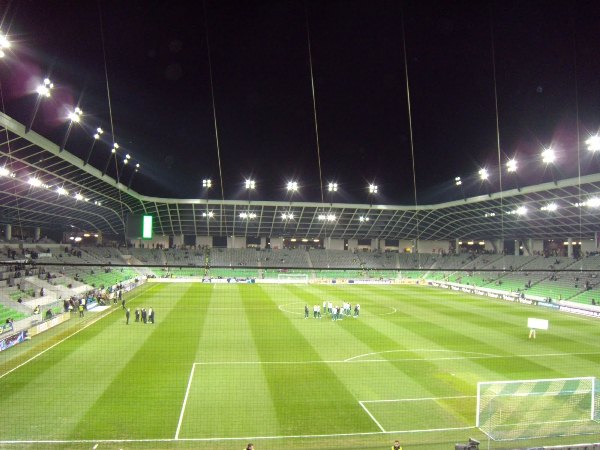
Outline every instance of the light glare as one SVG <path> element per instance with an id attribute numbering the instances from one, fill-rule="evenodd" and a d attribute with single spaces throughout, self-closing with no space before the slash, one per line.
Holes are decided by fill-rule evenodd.
<path id="1" fill-rule="evenodd" d="M 507 170 L 509 173 L 513 173 L 517 171 L 517 161 L 514 159 L 510 159 L 506 164 Z"/>
<path id="2" fill-rule="evenodd" d="M 600 136 L 598 135 L 594 135 L 589 138 L 585 141 L 588 150 L 592 152 L 600 151 Z"/>
<path id="3" fill-rule="evenodd" d="M 551 164 L 555 161 L 556 157 L 554 150 L 551 148 L 549 148 L 542 151 L 542 162 L 546 164 Z"/>

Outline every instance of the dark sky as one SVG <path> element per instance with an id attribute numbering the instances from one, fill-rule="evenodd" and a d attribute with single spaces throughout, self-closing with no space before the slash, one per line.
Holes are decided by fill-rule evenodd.
<path id="1" fill-rule="evenodd" d="M 258 183 L 253 199 L 286 200 L 285 181 L 296 178 L 301 187 L 294 200 L 321 201 L 307 40 L 307 15 L 310 33 L 323 184 L 334 180 L 341 186 L 333 201 L 369 202 L 365 185 L 374 181 L 379 187 L 378 203 L 414 203 L 413 170 L 402 35 L 402 18 L 405 24 L 418 202 L 432 202 L 461 196 L 453 182 L 455 176 L 462 176 L 469 196 L 486 192 L 474 175 L 484 165 L 492 170 L 491 190 L 498 189 L 498 160 L 492 47 L 494 43 L 502 163 L 516 154 L 519 158 L 521 183 L 542 182 L 552 175 L 539 162 L 541 147 L 552 145 L 559 154 L 555 175 L 565 177 L 577 175 L 577 117 L 582 142 L 600 126 L 600 2 L 550 1 L 253 1 L 207 0 L 190 6 L 180 1 L 15 1 L 2 4 L 4 30 L 14 42 L 12 55 L 1 63 L 3 110 L 23 123 L 29 122 L 36 95 L 27 94 L 27 82 L 48 75 L 57 86 L 51 100 L 42 103 L 32 128 L 60 145 L 65 133 L 64 105 L 80 102 L 86 126 L 72 129 L 66 149 L 83 158 L 91 145 L 90 130 L 101 124 L 106 143 L 95 146 L 92 163 L 102 171 L 111 148 L 111 122 L 116 140 L 143 168 L 133 181 L 133 188 L 146 195 L 189 198 L 202 197 L 201 178 L 213 178 L 212 198 L 221 198 L 207 50 L 208 32 L 225 199 L 244 198 L 243 179 L 253 177 Z M 580 151 L 582 173 L 597 172 L 600 167 L 586 150 Z M 516 180 L 503 174 L 503 188 L 513 187 Z M 132 168 L 126 168 L 121 177 L 127 185 Z M 108 171 L 115 177 L 114 161 Z"/>

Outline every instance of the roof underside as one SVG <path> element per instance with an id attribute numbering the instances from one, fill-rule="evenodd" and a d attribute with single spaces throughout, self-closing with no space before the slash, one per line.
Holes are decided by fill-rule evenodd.
<path id="1" fill-rule="evenodd" d="M 65 150 L 61 152 L 58 146 L 32 131 L 25 133 L 25 126 L 0 112 L 0 128 L 3 132 L 0 144 L 0 165 L 10 170 L 12 176 L 0 176 L 0 222 L 62 230 L 75 228 L 123 236 L 127 214 L 150 214 L 155 217 L 154 232 L 159 235 L 282 236 L 315 238 L 313 237 L 441 240 L 461 238 L 488 239 L 536 239 L 591 238 L 600 230 L 599 209 L 577 205 L 600 193 L 600 174 L 526 187 L 521 189 L 434 205 L 379 205 L 295 202 L 276 202 L 155 198 L 141 195 Z M 31 176 L 39 179 L 45 186 L 34 187 L 28 181 Z M 548 211 L 541 208 L 552 202 L 557 204 L 557 211 Z M 525 216 L 513 213 L 520 205 L 528 208 Z M 321 215 L 335 215 L 335 221 L 320 220 Z M 241 218 L 240 213 L 256 213 L 253 219 Z M 69 192 L 60 196 L 55 190 L 61 186 Z M 283 219 L 282 215 L 292 212 L 293 219 Z M 76 200 L 75 193 L 80 193 L 83 199 Z M 360 222 L 360 216 L 370 219 Z"/>

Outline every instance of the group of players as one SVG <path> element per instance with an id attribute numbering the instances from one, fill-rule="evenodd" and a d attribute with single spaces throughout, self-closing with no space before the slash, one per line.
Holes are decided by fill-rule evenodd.
<path id="1" fill-rule="evenodd" d="M 354 305 L 354 310 L 350 303 L 344 302 L 343 301 L 342 306 L 335 305 L 331 302 L 324 301 L 322 306 L 323 314 L 330 314 L 332 321 L 343 320 L 343 316 L 348 317 L 358 318 L 360 314 L 360 304 Z M 313 318 L 318 319 L 322 319 L 321 305 L 313 305 Z M 310 312 L 309 306 L 305 304 L 304 313 L 304 318 L 308 320 Z"/>

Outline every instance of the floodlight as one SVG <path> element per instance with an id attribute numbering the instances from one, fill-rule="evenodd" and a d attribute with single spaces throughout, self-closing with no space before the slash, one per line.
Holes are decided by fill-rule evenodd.
<path id="1" fill-rule="evenodd" d="M 585 142 L 587 145 L 588 150 L 592 152 L 600 151 L 600 136 L 598 135 L 594 135 L 587 139 Z"/>
<path id="2" fill-rule="evenodd" d="M 2 34 L 0 34 L 0 57 L 4 57 L 6 55 L 5 54 L 4 50 L 10 48 L 11 45 L 6 36 Z"/>
<path id="3" fill-rule="evenodd" d="M 555 211 L 558 209 L 558 205 L 555 203 L 553 202 L 541 207 L 541 210 L 546 211 L 554 212 Z"/>
<path id="4" fill-rule="evenodd" d="M 328 185 L 328 191 L 331 192 L 337 192 L 338 188 L 338 185 L 339 184 L 330 182 Z"/>
<path id="5" fill-rule="evenodd" d="M 249 213 L 248 216 L 251 219 L 253 219 L 257 217 L 256 213 Z"/>
<path id="6" fill-rule="evenodd" d="M 126 154 L 125 158 L 129 160 L 131 158 L 130 154 Z"/>
<path id="7" fill-rule="evenodd" d="M 282 220 L 293 220 L 294 218 L 294 214 L 291 212 L 287 213 L 282 213 L 281 218 L 282 216 Z"/>
<path id="8" fill-rule="evenodd" d="M 336 219 L 336 215 L 334 214 L 330 214 L 327 216 L 327 220 L 330 221 L 335 221 Z"/>
<path id="9" fill-rule="evenodd" d="M 542 151 L 542 161 L 546 164 L 551 164 L 555 161 L 556 157 L 554 150 L 551 148 L 547 148 Z"/>
<path id="10" fill-rule="evenodd" d="M 324 220 L 326 219 L 326 215 L 322 214 L 319 214 L 318 216 L 318 220 Z"/>
<path id="11" fill-rule="evenodd" d="M 116 152 L 116 147 L 114 147 L 111 149 L 111 153 L 115 154 Z"/>
<path id="12" fill-rule="evenodd" d="M 67 195 L 70 193 L 63 187 L 57 187 L 56 191 L 58 194 L 59 195 Z"/>
<path id="13" fill-rule="evenodd" d="M 97 130 L 96 129 L 98 135 L 102 135 L 104 132 L 102 128 L 100 127 L 98 127 Z"/>
<path id="14" fill-rule="evenodd" d="M 370 194 L 377 194 L 378 192 L 378 186 L 374 184 L 369 184 L 368 189 Z"/>
<path id="15" fill-rule="evenodd" d="M 68 117 L 71 122 L 74 122 L 79 123 L 81 119 L 81 115 L 83 114 L 82 110 L 78 107 L 76 107 L 73 111 L 68 114 Z"/>
<path id="16" fill-rule="evenodd" d="M 456 177 L 455 176 L 454 182 L 455 180 L 455 185 L 458 186 L 462 185 L 462 181 L 460 176 Z"/>
<path id="17" fill-rule="evenodd" d="M 82 238 L 78 236 L 79 237 L 76 237 L 74 238 L 75 242 L 79 242 L 83 239 Z"/>
<path id="18" fill-rule="evenodd" d="M 202 215 L 204 217 L 212 218 L 214 215 L 215 214 L 211 211 L 210 210 L 207 214 L 207 212 L 203 212 Z"/>
<path id="19" fill-rule="evenodd" d="M 118 143 L 115 142 L 113 145 L 114 148 L 117 149 L 120 147 Z"/>
<path id="20" fill-rule="evenodd" d="M 202 183 L 203 188 L 211 188 L 212 186 L 212 180 L 210 179 L 204 179 L 203 178 Z"/>
<path id="21" fill-rule="evenodd" d="M 489 177 L 489 173 L 487 169 L 485 168 L 483 168 L 479 170 L 478 173 L 481 180 L 487 180 Z"/>
<path id="22" fill-rule="evenodd" d="M 597 197 L 593 197 L 587 200 L 587 206 L 591 207 L 596 208 L 600 207 L 600 198 Z"/>
<path id="23" fill-rule="evenodd" d="M 360 216 L 359 219 L 360 222 L 368 222 L 370 219 L 368 217 L 364 216 Z"/>
<path id="24" fill-rule="evenodd" d="M 239 214 L 239 217 L 243 219 L 246 219 L 248 215 L 246 214 L 248 213 L 243 212 Z"/>
<path id="25" fill-rule="evenodd" d="M 52 89 L 54 86 L 52 82 L 47 78 L 45 78 L 42 84 L 41 84 L 37 87 L 36 92 L 42 97 L 50 97 L 50 93 Z"/>
<path id="26" fill-rule="evenodd" d="M 123 161 L 124 164 L 127 164 L 128 163 L 128 159 L 126 158 L 124 158 Z"/>
<path id="27" fill-rule="evenodd" d="M 517 170 L 517 160 L 515 159 L 511 159 L 506 163 L 507 171 L 510 173 L 515 173 Z"/>
<path id="28" fill-rule="evenodd" d="M 0 176 L 6 177 L 10 176 L 10 171 L 5 166 L 1 166 L 3 167 L 0 167 Z"/>
<path id="29" fill-rule="evenodd" d="M 293 192 L 298 190 L 298 183 L 294 181 L 289 181 L 287 184 L 287 190 Z"/>
<path id="30" fill-rule="evenodd" d="M 255 189 L 256 184 L 255 181 L 256 180 L 248 179 L 246 180 L 245 181 L 245 188 L 251 190 Z"/>
<path id="31" fill-rule="evenodd" d="M 39 179 L 35 177 L 30 177 L 28 180 L 28 184 L 29 184 L 34 187 L 38 187 L 42 186 L 42 181 Z"/>
<path id="32" fill-rule="evenodd" d="M 524 206 L 519 206 L 515 211 L 516 214 L 519 215 L 525 215 L 527 212 L 527 208 Z"/>
<path id="33" fill-rule="evenodd" d="M 138 163 L 137 162 L 135 167 L 139 169 L 140 168 L 140 164 Z"/>
<path id="34" fill-rule="evenodd" d="M 79 193 L 76 193 L 74 196 L 76 200 L 83 200 L 84 197 Z"/>

